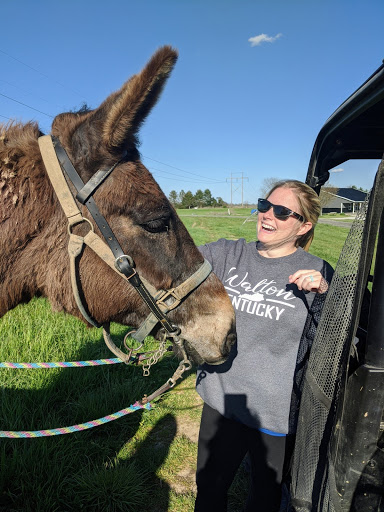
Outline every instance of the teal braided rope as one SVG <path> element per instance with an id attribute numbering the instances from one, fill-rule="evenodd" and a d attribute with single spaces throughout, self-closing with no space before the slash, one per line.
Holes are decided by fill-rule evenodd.
<path id="1" fill-rule="evenodd" d="M 20 362 L 22 363 L 12 362 L 4 362 L 0 363 L 0 368 L 21 369 L 53 368 L 58 367 L 79 367 L 96 366 L 101 365 L 122 363 L 123 361 L 119 358 L 109 358 L 107 359 L 87 360 L 83 361 L 63 362 L 50 362 L 28 363 Z"/>
<path id="2" fill-rule="evenodd" d="M 33 438 L 53 436 L 72 433 L 89 429 L 115 420 L 140 409 L 152 410 L 152 406 L 149 402 L 145 404 L 140 404 L 139 402 L 135 402 L 134 404 L 117 412 L 89 422 L 66 427 L 46 430 L 30 431 L 0 431 L 0 438 Z"/>

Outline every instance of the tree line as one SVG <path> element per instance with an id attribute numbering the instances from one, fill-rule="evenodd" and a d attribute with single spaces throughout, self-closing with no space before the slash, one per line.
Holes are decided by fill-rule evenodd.
<path id="1" fill-rule="evenodd" d="M 204 191 L 198 189 L 194 195 L 190 190 L 186 192 L 183 190 L 177 192 L 174 190 L 171 191 L 169 195 L 169 200 L 175 208 L 185 208 L 183 209 L 208 207 L 212 208 L 221 207 L 227 207 L 227 203 L 220 197 L 214 198 L 211 192 L 208 188 Z"/>

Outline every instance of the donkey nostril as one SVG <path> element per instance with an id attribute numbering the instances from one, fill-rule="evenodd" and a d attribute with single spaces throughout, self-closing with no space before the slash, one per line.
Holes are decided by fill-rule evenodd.
<path id="1" fill-rule="evenodd" d="M 230 351 L 236 340 L 236 335 L 234 334 L 229 334 L 224 342 L 223 347 L 223 353 L 224 355 L 228 355 L 230 352 Z"/>

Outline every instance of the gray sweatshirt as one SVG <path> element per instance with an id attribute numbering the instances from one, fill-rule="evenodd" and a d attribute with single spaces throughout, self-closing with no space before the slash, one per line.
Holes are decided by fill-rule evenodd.
<path id="1" fill-rule="evenodd" d="M 293 381 L 299 344 L 307 314 L 316 293 L 299 291 L 296 285 L 289 284 L 288 277 L 299 269 L 312 269 L 321 271 L 324 264 L 323 260 L 306 252 L 300 248 L 288 256 L 276 258 L 265 258 L 258 253 L 255 242 L 248 243 L 243 239 L 234 241 L 221 239 L 216 242 L 208 244 L 199 248 L 206 259 L 212 263 L 213 270 L 223 283 L 232 301 L 236 316 L 237 343 L 233 348 L 227 362 L 221 365 L 203 365 L 198 369 L 197 380 L 197 391 L 205 402 L 225 416 L 241 422 L 251 427 L 260 429 L 270 434 L 281 435 L 287 434 Z"/>

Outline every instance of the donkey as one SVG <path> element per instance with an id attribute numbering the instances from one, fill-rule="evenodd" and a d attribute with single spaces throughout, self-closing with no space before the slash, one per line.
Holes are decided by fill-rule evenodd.
<path id="1" fill-rule="evenodd" d="M 87 183 L 99 169 L 114 167 L 113 171 L 94 193 L 93 198 L 125 253 L 133 258 L 136 272 L 157 289 L 169 289 L 179 285 L 202 265 L 203 258 L 172 206 L 140 159 L 137 136 L 140 127 L 157 101 L 177 59 L 177 52 L 168 45 L 159 49 L 142 70 L 127 81 L 119 91 L 113 93 L 95 110 L 83 109 L 76 113 L 62 113 L 55 117 L 50 134 L 58 139 L 83 182 Z M 23 124 L 11 122 L 0 127 L 0 317 L 18 304 L 37 296 L 48 297 L 54 311 L 64 311 L 84 320 L 72 293 L 69 261 L 67 250 L 68 238 L 67 221 L 47 174 L 39 148 L 38 139 L 43 135 L 35 122 Z M 196 362 L 220 363 L 226 358 L 235 339 L 233 308 L 223 286 L 212 272 L 198 288 L 187 296 L 180 306 L 166 315 L 172 323 L 178 325 Z M 90 249 L 86 247 L 81 255 L 78 268 L 82 295 L 89 313 L 100 325 L 113 322 L 136 327 L 148 316 L 148 308 L 137 292 Z M 85 206 L 77 203 L 84 218 L 92 220 Z M 76 228 L 81 233 L 85 226 L 81 225 Z M 100 229 L 95 225 L 95 232 L 100 235 Z"/>

